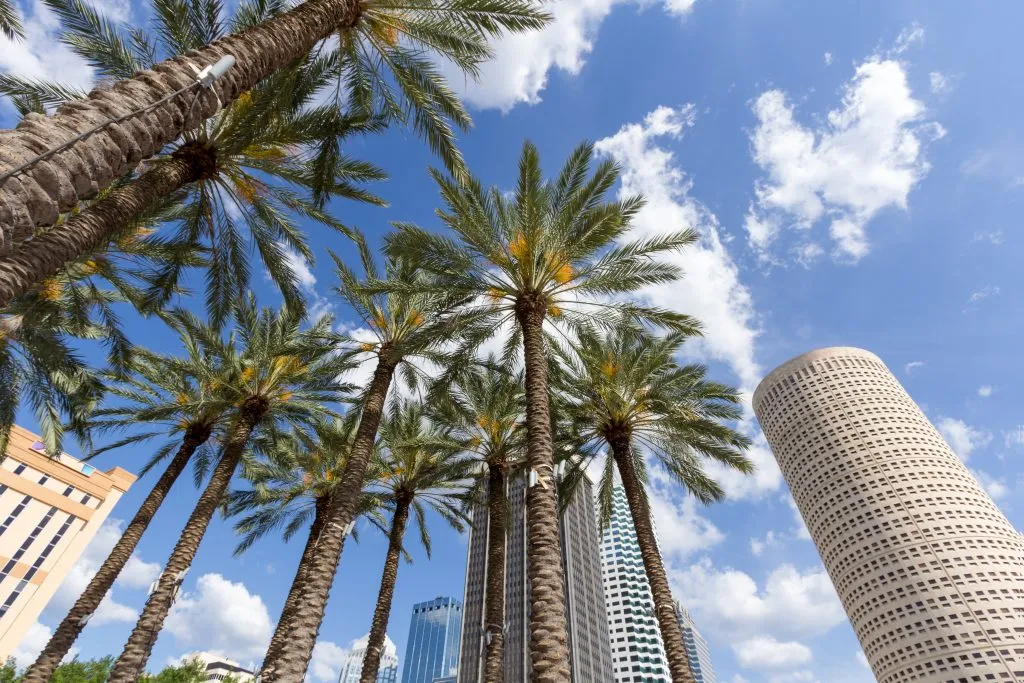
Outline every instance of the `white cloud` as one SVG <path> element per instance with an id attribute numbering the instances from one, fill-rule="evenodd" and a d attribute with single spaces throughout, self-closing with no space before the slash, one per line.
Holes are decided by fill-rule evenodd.
<path id="1" fill-rule="evenodd" d="M 859 663 L 866 668 L 870 668 L 870 664 L 866 656 L 862 650 L 858 650 L 856 654 L 856 658 Z"/>
<path id="2" fill-rule="evenodd" d="M 902 30 L 897 38 L 891 54 L 897 56 L 902 54 L 915 44 L 923 41 L 925 37 L 925 30 L 919 23 L 913 22 L 910 26 Z"/>
<path id="3" fill-rule="evenodd" d="M 978 481 L 991 498 L 996 501 L 1006 497 L 1012 491 L 1007 484 L 1005 479 L 1001 478 L 997 478 L 984 471 L 971 469 L 971 473 Z"/>
<path id="4" fill-rule="evenodd" d="M 989 385 L 983 385 L 978 388 L 977 393 L 980 397 L 986 398 L 992 395 L 993 388 Z"/>
<path id="5" fill-rule="evenodd" d="M 995 231 L 981 231 L 975 232 L 972 238 L 972 243 L 975 242 L 985 241 L 995 246 L 1001 245 L 1003 240 L 1003 233 L 1000 229 Z"/>
<path id="6" fill-rule="evenodd" d="M 824 52 L 824 62 L 827 66 L 832 64 L 834 60 L 834 55 L 830 52 Z"/>
<path id="7" fill-rule="evenodd" d="M 923 361 L 912 361 L 907 363 L 904 367 L 905 374 L 910 375 L 915 370 L 927 364 Z"/>
<path id="8" fill-rule="evenodd" d="M 620 197 L 643 193 L 647 203 L 635 218 L 632 237 L 645 237 L 685 228 L 695 229 L 700 237 L 698 243 L 666 258 L 682 268 L 685 274 L 683 281 L 644 289 L 640 294 L 654 305 L 693 315 L 704 324 L 704 335 L 686 346 L 685 355 L 704 361 L 715 360 L 726 363 L 738 378 L 748 416 L 741 427 L 756 440 L 748 455 L 757 468 L 753 475 L 744 475 L 714 463 L 708 463 L 708 472 L 718 480 L 730 498 L 755 498 L 778 489 L 782 480 L 776 461 L 753 422 L 748 395 L 761 379 L 762 371 L 756 359 L 755 346 L 760 330 L 753 298 L 728 250 L 716 216 L 689 194 L 693 184 L 667 145 L 683 136 L 686 129 L 696 124 L 696 110 L 693 104 L 676 107 L 661 106 L 647 114 L 643 121 L 624 125 L 615 134 L 597 141 L 595 150 L 614 159 L 623 169 Z"/>
<path id="9" fill-rule="evenodd" d="M 1019 425 L 1013 429 L 1004 433 L 1005 446 L 1008 448 L 1024 445 L 1024 425 Z"/>
<path id="10" fill-rule="evenodd" d="M 988 285 L 979 290 L 973 291 L 969 298 L 968 304 L 972 304 L 987 298 L 1000 294 L 1001 290 L 999 286 Z"/>
<path id="11" fill-rule="evenodd" d="M 967 462 L 974 451 L 987 446 L 992 441 L 992 433 L 977 429 L 966 424 L 963 420 L 940 416 L 935 425 L 950 447 L 963 462 Z"/>
<path id="12" fill-rule="evenodd" d="M 779 566 L 769 574 L 763 588 L 748 574 L 733 568 L 718 569 L 705 557 L 685 570 L 673 570 L 670 575 L 671 584 L 685 605 L 695 614 L 695 620 L 712 633 L 738 641 L 757 637 L 770 636 L 784 640 L 820 635 L 847 620 L 842 606 L 823 567 L 802 571 L 789 564 Z"/>
<path id="13" fill-rule="evenodd" d="M 649 471 L 650 485 L 648 489 L 651 512 L 655 522 L 660 549 L 667 561 L 672 559 L 683 560 L 698 551 L 707 549 L 721 542 L 726 537 L 715 525 L 697 512 L 696 500 L 691 496 L 685 495 L 660 467 L 652 467 Z"/>
<path id="14" fill-rule="evenodd" d="M 780 642 L 771 637 L 762 636 L 736 643 L 732 647 L 738 662 L 744 668 L 761 670 L 768 669 L 785 669 L 808 663 L 812 658 L 812 652 L 808 647 L 796 641 Z"/>
<path id="15" fill-rule="evenodd" d="M 267 609 L 259 595 L 251 594 L 243 583 L 229 581 L 219 574 L 211 573 L 199 577 L 194 591 L 182 594 L 175 603 L 166 620 L 165 629 L 181 645 L 188 647 L 200 647 L 206 651 L 238 659 L 259 658 L 263 654 L 272 634 L 273 626 Z"/>
<path id="16" fill-rule="evenodd" d="M 496 108 L 506 111 L 520 103 L 537 104 L 553 69 L 574 77 L 581 71 L 597 37 L 601 24 L 615 6 L 624 4 L 647 5 L 647 0 L 557 0 L 543 6 L 554 18 L 543 30 L 507 36 L 492 43 L 495 57 L 481 66 L 478 80 L 468 80 L 450 64 L 441 65 L 453 86 L 460 90 L 467 101 L 480 108 Z M 690 12 L 696 0 L 661 0 L 662 9 L 670 15 L 682 17 Z"/>
<path id="17" fill-rule="evenodd" d="M 19 665 L 26 666 L 35 660 L 46 645 L 52 635 L 52 630 L 37 621 L 29 627 L 18 646 L 9 654 Z M 72 647 L 62 660 L 66 662 L 76 658 L 80 651 L 78 647 Z"/>
<path id="18" fill-rule="evenodd" d="M 0 35 L 0 72 L 8 72 L 25 78 L 54 81 L 87 90 L 93 85 L 93 76 L 91 67 L 58 40 L 60 25 L 57 16 L 39 0 L 35 0 L 29 4 L 24 17 L 25 41 L 12 41 Z"/>
<path id="19" fill-rule="evenodd" d="M 763 539 L 755 538 L 750 538 L 750 543 L 751 553 L 756 557 L 760 557 L 765 549 L 774 547 L 778 544 L 778 540 L 774 531 L 770 530 L 766 534 Z"/>
<path id="20" fill-rule="evenodd" d="M 162 566 L 158 563 L 148 563 L 143 561 L 135 555 L 132 555 L 121 572 L 118 578 L 118 583 L 127 587 L 139 589 L 148 589 L 151 584 L 157 579 Z"/>
<path id="21" fill-rule="evenodd" d="M 937 71 L 933 71 L 929 73 L 929 80 L 931 92 L 937 95 L 944 95 L 950 93 L 954 88 L 954 82 L 952 78 Z"/>
<path id="22" fill-rule="evenodd" d="M 939 124 L 924 122 L 925 105 L 912 96 L 904 65 L 895 59 L 884 59 L 875 55 L 858 66 L 851 81 L 845 83 L 841 106 L 829 112 L 824 123 L 810 128 L 797 121 L 795 111 L 784 92 L 774 89 L 761 94 L 752 105 L 758 123 L 751 136 L 753 158 L 766 174 L 755 186 L 755 197 L 745 222 L 749 242 L 763 260 L 773 261 L 772 247 L 786 228 L 806 233 L 820 223 L 828 223 L 835 260 L 854 263 L 871 251 L 866 226 L 881 210 L 892 207 L 906 210 L 910 191 L 927 175 L 930 166 L 923 156 L 924 144 L 945 134 Z"/>
<path id="23" fill-rule="evenodd" d="M 57 620 L 62 619 L 88 585 L 122 534 L 124 521 L 111 518 L 105 521 L 68 573 L 43 612 L 45 618 Z M 109 591 L 89 622 L 90 626 L 119 622 L 130 623 L 137 619 L 138 610 L 115 601 Z M 122 574 L 115 583 L 115 587 L 135 588 L 143 573 L 158 565 L 151 565 L 132 555 Z M 143 586 L 148 587 L 149 581 Z"/>
<path id="24" fill-rule="evenodd" d="M 648 202 L 634 220 L 633 237 L 649 236 L 685 228 L 694 228 L 700 235 L 699 243 L 669 258 L 686 272 L 683 281 L 664 286 L 648 288 L 643 293 L 655 304 L 693 315 L 705 324 L 705 335 L 691 351 L 705 358 L 723 361 L 730 365 L 744 387 L 751 388 L 760 380 L 761 370 L 755 359 L 755 342 L 759 332 L 753 299 L 748 288 L 740 281 L 739 272 L 720 235 L 718 219 L 704 206 L 689 195 L 692 184 L 671 151 L 663 145 L 679 138 L 695 123 L 695 107 L 691 104 L 676 108 L 662 106 L 649 113 L 642 122 L 626 124 L 613 135 L 597 141 L 596 150 L 615 159 L 623 168 L 621 196 L 642 193 Z"/>
<path id="25" fill-rule="evenodd" d="M 318 641 L 314 646 L 307 679 L 314 681 L 337 681 L 341 674 L 341 670 L 349 653 L 349 651 L 329 641 Z"/>
<path id="26" fill-rule="evenodd" d="M 790 672 L 773 675 L 769 678 L 769 683 L 819 683 L 819 681 L 813 672 L 805 670 Z"/>
<path id="27" fill-rule="evenodd" d="M 285 263 L 294 274 L 302 288 L 308 291 L 313 291 L 317 280 L 304 257 L 284 243 L 277 243 L 284 253 Z"/>

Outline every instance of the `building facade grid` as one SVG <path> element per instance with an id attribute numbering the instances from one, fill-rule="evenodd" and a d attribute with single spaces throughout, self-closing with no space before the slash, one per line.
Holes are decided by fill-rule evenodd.
<path id="1" fill-rule="evenodd" d="M 560 515 L 560 530 L 563 552 L 563 567 L 566 577 L 566 611 L 569 624 L 570 669 L 573 683 L 612 683 L 610 646 L 608 640 L 605 609 L 601 595 L 600 562 L 596 521 L 592 505 L 592 483 L 585 476 L 572 499 L 566 504 Z M 508 478 L 506 489 L 509 502 L 508 528 L 506 537 L 504 681 L 525 681 L 529 679 L 529 600 L 526 567 L 526 480 L 522 475 Z M 482 682 L 483 642 L 483 603 L 485 594 L 487 530 L 487 506 L 478 503 L 471 511 L 471 523 L 464 602 L 464 614 L 458 683 L 478 683 Z"/>
<path id="2" fill-rule="evenodd" d="M 972 683 L 976 681 L 1024 682 L 1024 541 L 877 355 L 858 349 L 843 347 L 812 351 L 781 365 L 762 382 L 754 394 L 754 410 L 879 683 Z"/>

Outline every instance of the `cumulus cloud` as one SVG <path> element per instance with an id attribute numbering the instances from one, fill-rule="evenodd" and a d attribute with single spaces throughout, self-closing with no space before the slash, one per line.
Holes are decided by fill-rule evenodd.
<path id="1" fill-rule="evenodd" d="M 743 282 L 723 236 L 716 216 L 690 194 L 692 183 L 668 145 L 682 138 L 685 131 L 696 124 L 696 110 L 692 103 L 678 107 L 661 106 L 648 113 L 642 121 L 624 125 L 614 134 L 596 142 L 597 151 L 614 159 L 623 169 L 620 197 L 642 193 L 648 202 L 635 218 L 632 237 L 646 237 L 690 227 L 699 233 L 699 243 L 668 257 L 686 273 L 682 281 L 646 288 L 639 293 L 652 304 L 692 315 L 704 323 L 704 336 L 685 347 L 686 356 L 703 361 L 715 360 L 727 364 L 738 378 L 743 391 L 748 415 L 742 427 L 756 440 L 748 455 L 757 468 L 753 475 L 744 475 L 712 462 L 707 470 L 722 484 L 729 498 L 756 498 L 777 490 L 781 484 L 781 474 L 766 442 L 755 427 L 749 405 L 749 393 L 761 378 L 762 370 L 756 359 L 755 347 L 760 328 L 754 301 L 749 289 Z"/>
<path id="2" fill-rule="evenodd" d="M 808 663 L 812 658 L 812 652 L 808 647 L 796 641 L 780 642 L 773 638 L 761 636 L 737 643 L 732 646 L 738 662 L 744 668 L 761 670 L 768 669 L 786 669 Z"/>
<path id="3" fill-rule="evenodd" d="M 766 548 L 767 549 L 776 546 L 778 543 L 778 539 L 774 531 L 769 530 L 763 538 L 751 538 L 750 543 L 751 553 L 756 557 L 760 557 Z"/>
<path id="4" fill-rule="evenodd" d="M 544 6 L 554 20 L 540 31 L 507 36 L 492 43 L 495 56 L 481 67 L 478 80 L 467 80 L 451 65 L 442 65 L 452 83 L 468 102 L 480 108 L 495 108 L 507 111 L 519 103 L 537 104 L 553 70 L 573 76 L 581 71 L 597 37 L 601 24 L 615 6 L 624 4 L 647 5 L 646 0 L 557 0 Z M 661 0 L 662 10 L 671 15 L 684 18 L 692 9 L 697 0 Z"/>
<path id="5" fill-rule="evenodd" d="M 989 397 L 992 393 L 992 389 L 991 385 L 983 385 L 978 388 L 977 392 L 978 396 L 985 398 Z"/>
<path id="6" fill-rule="evenodd" d="M 968 300 L 968 305 L 974 304 L 987 298 L 999 295 L 1001 291 L 999 286 L 988 285 L 976 291 L 972 292 Z"/>
<path id="7" fill-rule="evenodd" d="M 927 174 L 930 167 L 924 156 L 925 145 L 946 133 L 938 123 L 925 121 L 925 105 L 913 97 L 904 65 L 896 59 L 874 55 L 856 67 L 853 78 L 844 85 L 841 105 L 829 112 L 823 123 L 809 127 L 797 120 L 797 113 L 785 92 L 775 89 L 762 93 L 752 105 L 758 123 L 751 134 L 752 156 L 765 174 L 755 185 L 755 197 L 745 222 L 749 243 L 764 261 L 777 260 L 772 248 L 786 229 L 798 232 L 797 242 L 805 245 L 817 226 L 826 223 L 833 245 L 832 255 L 838 261 L 855 263 L 871 251 L 866 225 L 882 210 L 891 207 L 906 209 L 910 192 Z M 806 250 L 797 249 L 797 261 L 808 263 Z M 903 38 L 905 46 L 916 40 L 911 33 Z"/>
<path id="8" fill-rule="evenodd" d="M 832 64 L 834 60 L 834 55 L 830 52 L 824 52 L 824 62 L 827 66 Z"/>
<path id="9" fill-rule="evenodd" d="M 667 559 L 683 560 L 698 551 L 707 549 L 721 542 L 726 537 L 711 521 L 698 514 L 695 498 L 685 495 L 660 467 L 651 467 L 650 472 L 649 502 L 657 530 L 659 544 L 661 551 Z"/>
<path id="10" fill-rule="evenodd" d="M 25 41 L 12 41 L 0 34 L 0 72 L 8 72 L 25 78 L 49 80 L 86 90 L 93 85 L 93 71 L 83 60 L 58 41 L 60 26 L 57 16 L 39 0 L 35 0 L 27 5 L 24 17 Z"/>
<path id="11" fill-rule="evenodd" d="M 181 646 L 201 648 L 206 651 L 237 659 L 260 658 L 264 653 L 273 629 L 271 618 L 260 596 L 251 594 L 243 583 L 230 581 L 216 572 L 200 576 L 193 591 L 181 595 L 175 603 L 166 620 L 165 629 Z"/>
<path id="12" fill-rule="evenodd" d="M 967 462 L 973 452 L 978 449 L 986 447 L 992 441 L 992 434 L 986 431 L 977 429 L 967 424 L 963 420 L 940 416 L 936 423 L 936 427 L 951 448 L 963 462 Z"/>
<path id="13" fill-rule="evenodd" d="M 707 556 L 683 570 L 673 570 L 669 576 L 673 587 L 702 628 L 717 635 L 737 641 L 767 636 L 787 641 L 825 633 L 846 620 L 842 606 L 823 567 L 801 571 L 789 564 L 780 565 L 770 573 L 762 588 L 750 575 L 733 568 L 718 569 Z"/>
<path id="14" fill-rule="evenodd" d="M 314 646 L 307 679 L 314 681 L 337 681 L 340 675 L 349 651 L 332 642 L 318 640 Z"/>
<path id="15" fill-rule="evenodd" d="M 53 630 L 36 621 L 29 628 L 16 648 L 9 654 L 19 665 L 24 666 L 34 661 L 49 641 Z M 73 646 L 61 661 L 69 661 L 78 656 L 79 648 Z"/>
<path id="16" fill-rule="evenodd" d="M 1003 240 L 1003 233 L 1000 229 L 993 231 L 978 231 L 973 234 L 971 242 L 987 242 L 995 246 L 1001 245 Z"/>
<path id="17" fill-rule="evenodd" d="M 88 585 L 122 534 L 124 525 L 122 520 L 109 518 L 101 526 L 92 540 L 69 571 L 67 575 L 44 610 L 43 615 L 45 619 L 62 619 Z M 121 622 L 130 623 L 136 620 L 139 611 L 113 599 L 111 591 L 107 593 L 89 622 L 90 626 Z M 144 581 L 145 577 L 155 576 L 159 569 L 159 565 L 147 563 L 133 554 L 114 587 L 136 588 L 147 587 L 152 580 Z"/>
<path id="18" fill-rule="evenodd" d="M 978 481 L 986 492 L 992 499 L 997 501 L 1006 497 L 1011 491 L 1005 479 L 995 477 L 984 471 L 971 469 L 971 473 Z"/>

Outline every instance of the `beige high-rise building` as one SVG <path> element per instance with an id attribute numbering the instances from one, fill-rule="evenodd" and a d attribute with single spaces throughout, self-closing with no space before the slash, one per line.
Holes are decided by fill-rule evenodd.
<path id="1" fill-rule="evenodd" d="M 49 601 L 67 573 L 108 515 L 113 506 L 137 478 L 123 469 L 116 467 L 104 473 L 66 454 L 50 459 L 34 434 L 15 425 L 10 438 L 6 457 L 0 465 L 0 662 L 8 658 Z"/>
<path id="2" fill-rule="evenodd" d="M 861 349 L 840 347 L 811 351 L 784 364 L 765 377 L 754 394 L 754 409 L 874 673 L 880 683 L 967 683 L 992 681 L 1024 683 L 1024 541 L 879 358 Z"/>

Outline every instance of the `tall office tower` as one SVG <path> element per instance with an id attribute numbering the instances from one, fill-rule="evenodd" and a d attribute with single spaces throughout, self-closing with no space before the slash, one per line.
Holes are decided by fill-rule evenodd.
<path id="1" fill-rule="evenodd" d="M 462 603 L 454 598 L 438 597 L 433 600 L 414 605 L 413 610 L 401 683 L 433 683 L 434 679 L 457 675 L 459 660 L 459 643 L 462 621 Z"/>
<path id="2" fill-rule="evenodd" d="M 716 678 L 711 661 L 710 651 L 707 642 L 697 628 L 688 612 L 677 600 L 675 604 L 678 618 L 687 652 L 689 667 L 697 683 L 716 683 Z"/>
<path id="3" fill-rule="evenodd" d="M 104 473 L 66 454 L 50 458 L 36 436 L 25 429 L 15 426 L 11 433 L 5 458 L 0 465 L 0 562 L 0 661 L 6 661 L 35 621 L 83 550 L 96 533 L 116 503 L 135 481 L 135 476 L 117 467 Z"/>
<path id="4" fill-rule="evenodd" d="M 566 603 L 569 626 L 570 665 L 573 683 L 612 683 L 610 646 L 601 584 L 597 526 L 592 503 L 592 484 L 585 476 L 574 497 L 561 512 L 560 526 L 566 587 Z M 504 679 L 508 682 L 529 680 L 528 583 L 526 579 L 525 504 L 526 483 L 523 477 L 513 477 L 507 484 L 510 509 L 506 542 L 506 615 L 504 665 Z M 469 540 L 460 665 L 458 683 L 478 683 L 482 682 L 483 643 L 483 609 L 488 525 L 486 505 L 477 505 L 471 512 L 472 527 Z"/>
<path id="5" fill-rule="evenodd" d="M 671 683 L 671 678 L 658 623 L 654 615 L 654 605 L 631 514 L 623 487 L 617 482 L 613 489 L 611 518 L 602 535 L 601 546 L 601 566 L 612 658 L 612 672 L 615 683 L 632 683 L 639 680 L 648 683 Z"/>
<path id="6" fill-rule="evenodd" d="M 856 348 L 829 348 L 809 352 L 780 366 L 761 382 L 754 395 L 754 409 L 879 683 L 1024 682 L 1024 541 L 877 356 Z"/>
<path id="7" fill-rule="evenodd" d="M 368 641 L 368 635 L 353 642 L 351 651 L 345 661 L 338 683 L 359 683 Z M 397 649 L 393 641 L 385 634 L 384 652 L 381 657 L 376 683 L 397 683 L 398 662 Z"/>

